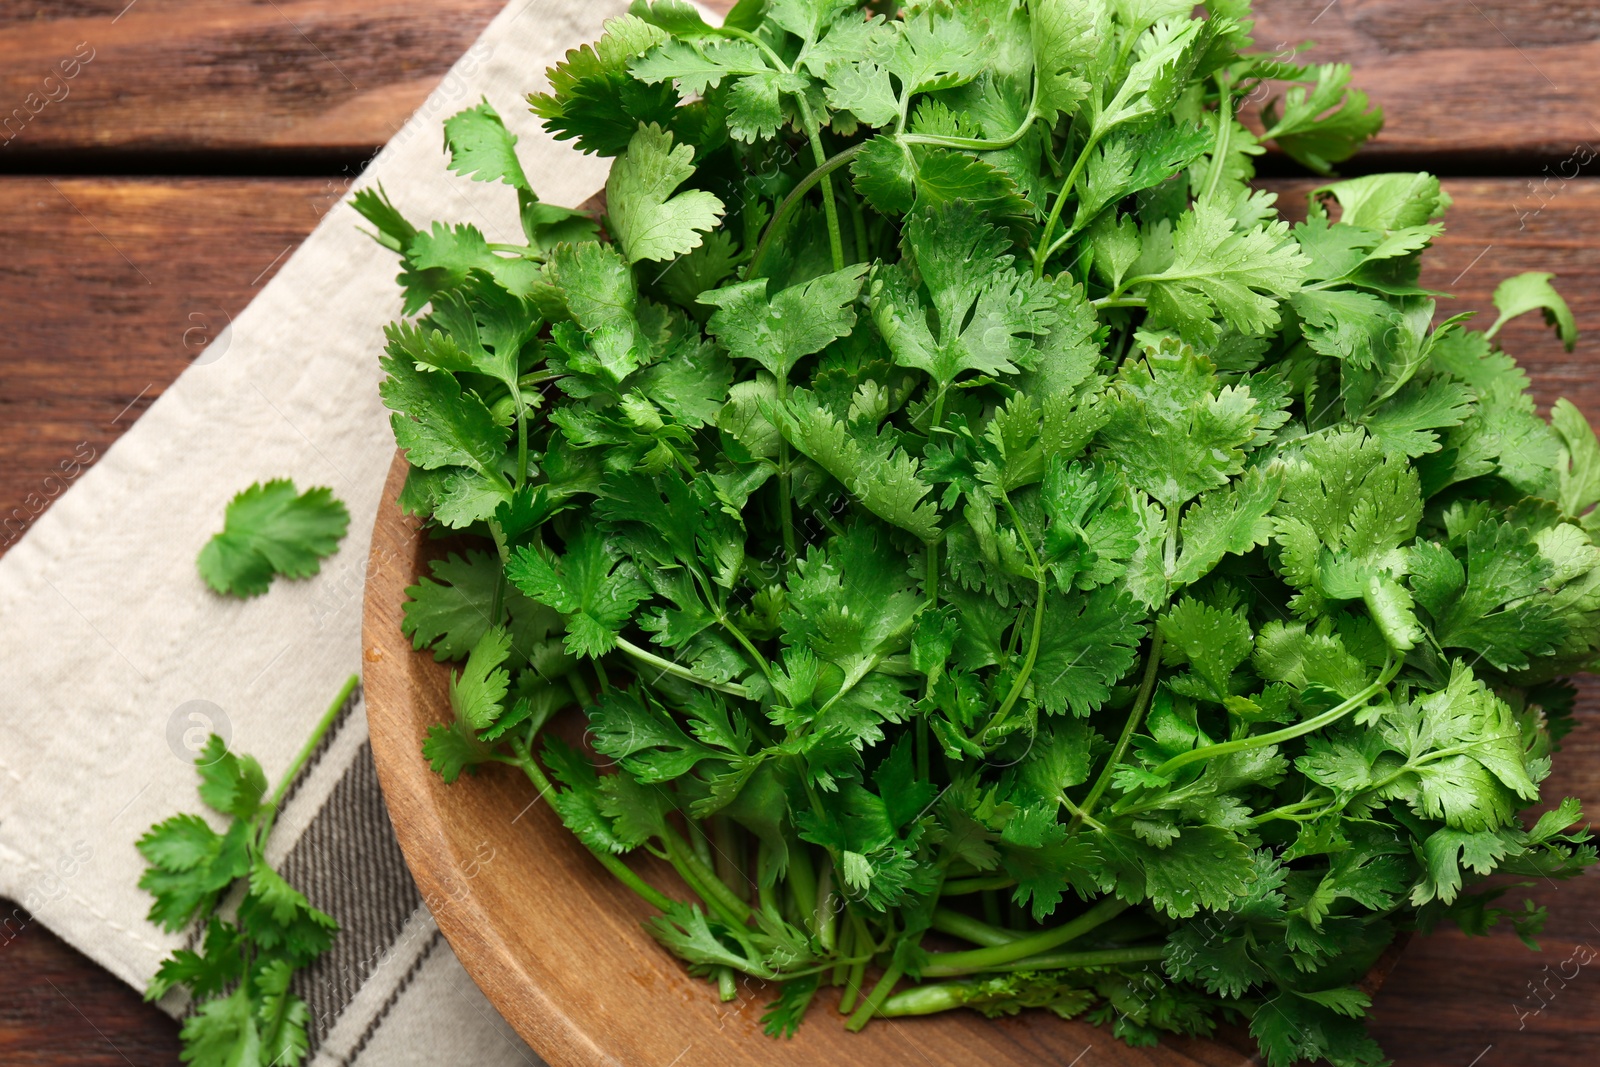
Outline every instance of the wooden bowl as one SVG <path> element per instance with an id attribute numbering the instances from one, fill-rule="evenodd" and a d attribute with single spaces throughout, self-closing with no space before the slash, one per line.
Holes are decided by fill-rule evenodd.
<path id="1" fill-rule="evenodd" d="M 1153 1049 L 1131 1049 L 1104 1030 L 1037 1011 L 992 1021 L 968 1010 L 915 1019 L 877 1020 L 857 1035 L 844 1031 L 834 991 L 824 988 L 793 1040 L 765 1037 L 759 1019 L 772 994 L 757 982 L 740 988 L 740 999 L 722 1004 L 712 985 L 690 976 L 681 962 L 656 944 L 640 925 L 653 911 L 602 868 L 514 769 L 499 764 L 445 786 L 419 752 L 428 726 L 448 716 L 448 666 L 413 648 L 400 629 L 405 589 L 440 551 L 394 503 L 406 475 L 404 457 L 397 456 L 389 475 L 372 540 L 364 614 L 364 683 L 373 754 L 394 829 L 421 893 L 463 965 L 503 1016 L 553 1067 L 706 1067 L 795 1067 L 824 1064 L 923 1064 L 948 1067 L 1068 1067 L 1092 1047 L 1094 1065 L 1245 1067 L 1250 1039 L 1235 1032 L 1226 1042 L 1172 1039 Z M 670 866 L 651 860 L 639 869 L 653 884 L 682 893 Z"/>

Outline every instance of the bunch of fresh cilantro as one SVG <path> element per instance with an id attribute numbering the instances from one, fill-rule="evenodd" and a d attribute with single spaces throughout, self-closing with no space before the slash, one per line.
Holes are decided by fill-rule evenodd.
<path id="1" fill-rule="evenodd" d="M 354 203 L 402 260 L 407 320 L 390 327 L 382 393 L 411 466 L 401 505 L 466 539 L 411 590 L 406 625 L 417 645 L 463 664 L 425 753 L 446 780 L 485 762 L 518 766 L 601 863 L 659 909 L 650 932 L 730 997 L 741 974 L 777 983 L 768 1031 L 792 1034 L 821 986 L 839 986 L 848 1024 L 967 1006 L 992 1015 L 1037 1006 L 1107 1024 L 1133 1044 L 1245 1018 L 1270 1063 L 1378 1064 L 1360 980 L 1398 932 L 1447 920 L 1479 933 L 1503 917 L 1485 876 L 1567 877 L 1595 860 L 1574 800 L 1530 819 L 1574 695 L 1561 676 L 1590 664 L 1600 644 L 1600 443 L 1570 404 L 1541 419 L 1516 364 L 1493 341 L 1505 318 L 1542 309 L 1571 344 L 1571 316 L 1544 274 L 1514 278 L 1496 295 L 1503 317 L 1485 333 L 1437 317 L 1418 264 L 1450 202 L 1433 176 L 1383 175 L 1326 185 L 1293 227 L 1249 180 L 1265 142 L 1319 172 L 1349 157 L 1381 122 L 1343 68 L 1250 55 L 1248 0 L 1217 0 L 1197 19 L 1188 0 L 936 0 L 886 15 L 848 0 L 742 0 L 719 28 L 679 0 L 664 0 L 611 22 L 599 43 L 571 52 L 531 104 L 552 133 L 615 162 L 596 218 L 540 202 L 487 101 L 445 124 L 453 170 L 516 192 L 525 241 L 494 244 L 472 225 L 416 227 L 372 189 Z M 647 885 L 622 857 L 641 848 L 672 864 L 689 896 Z M 547 734 L 550 717 L 575 701 L 590 723 L 582 750 Z M 1258 93 L 1273 96 L 1257 135 L 1237 115 Z M 1526 938 L 1542 914 L 1508 913 Z"/>

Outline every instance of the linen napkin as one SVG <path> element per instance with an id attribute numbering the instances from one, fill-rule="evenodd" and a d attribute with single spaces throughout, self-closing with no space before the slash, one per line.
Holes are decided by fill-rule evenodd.
<path id="1" fill-rule="evenodd" d="M 275 783 L 349 673 L 359 669 L 362 592 L 370 534 L 394 443 L 377 391 L 383 325 L 400 315 L 395 257 L 371 240 L 347 200 L 334 207 L 260 295 L 0 562 L 0 892 L 122 979 L 142 990 L 167 952 L 192 940 L 194 932 L 168 936 L 144 920 L 151 899 L 135 886 L 144 865 L 133 844 L 148 825 L 179 811 L 200 811 L 191 760 L 212 729 L 257 758 Z M 358 691 L 299 779 L 275 827 L 270 860 L 344 927 L 333 950 L 299 980 L 312 1014 L 315 1067 L 540 1063 L 472 985 L 429 913 L 448 902 L 421 900 L 403 862 L 379 794 Z M 356 188 L 380 183 L 409 219 L 474 221 L 495 241 L 518 239 L 514 198 L 446 172 L 441 122 L 486 97 L 518 136 L 523 166 L 546 201 L 577 206 L 604 184 L 605 164 L 549 139 L 522 101 L 568 48 L 594 39 L 626 0 L 513 0 L 366 170 Z M 278 581 L 267 595 L 245 602 L 212 594 L 202 583 L 194 562 L 235 492 L 275 476 L 332 488 L 351 512 L 350 532 L 337 554 L 310 581 Z"/>

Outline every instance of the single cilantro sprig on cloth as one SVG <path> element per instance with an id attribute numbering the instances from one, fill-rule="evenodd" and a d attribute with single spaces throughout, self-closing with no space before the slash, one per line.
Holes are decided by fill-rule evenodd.
<path id="1" fill-rule="evenodd" d="M 196 949 L 177 949 L 162 962 L 146 993 L 146 1001 L 160 1000 L 176 987 L 186 990 L 195 1006 L 181 1027 L 182 1061 L 196 1067 L 298 1067 L 306 1058 L 309 1009 L 290 989 L 293 977 L 329 948 L 339 928 L 335 919 L 316 908 L 265 861 L 272 825 L 288 789 L 349 698 L 360 678 L 350 677 L 270 796 L 266 778 L 255 758 L 231 752 L 222 737 L 212 734 L 196 759 L 200 799 L 228 823 L 220 833 L 206 817 L 181 813 L 151 827 L 136 845 L 149 865 L 138 884 L 155 898 L 148 919 L 172 933 L 197 923 L 204 933 Z M 233 904 L 230 890 L 243 884 L 244 894 Z"/>
<path id="2" fill-rule="evenodd" d="M 1056 0 L 911 3 L 890 18 L 852 0 L 742 2 L 716 27 L 681 0 L 640 3 L 556 68 L 531 106 L 552 134 L 615 161 L 595 220 L 539 202 L 500 115 L 485 101 L 445 124 L 453 171 L 514 190 L 521 236 L 410 221 L 376 189 L 354 202 L 400 260 L 407 318 L 388 329 L 382 394 L 411 467 L 400 505 L 466 540 L 412 587 L 403 625 L 417 647 L 459 665 L 423 753 L 443 779 L 513 765 L 604 867 L 657 909 L 649 932 L 729 998 L 740 975 L 778 982 L 767 1031 L 792 1035 L 823 984 L 837 985 L 848 1024 L 967 1007 L 993 1015 L 1037 1007 L 1098 1022 L 1135 1045 L 1243 1017 L 1272 1067 L 1310 1060 L 1365 1067 L 1382 1059 L 1364 1027 L 1361 979 L 1399 931 L 1451 921 L 1476 934 L 1501 921 L 1531 939 L 1539 911 L 1496 907 L 1486 876 L 1566 878 L 1595 861 L 1575 800 L 1531 818 L 1574 695 L 1564 679 L 1600 654 L 1600 442 L 1570 403 L 1539 416 L 1522 373 L 1496 342 L 1505 321 L 1537 310 L 1573 345 L 1574 320 L 1545 273 L 1509 279 L 1486 332 L 1439 316 L 1420 269 L 1450 198 L 1430 174 L 1379 175 L 1325 184 L 1292 226 L 1250 179 L 1268 144 L 1324 175 L 1381 124 L 1343 65 L 1305 65 L 1251 53 L 1249 2 Z M 642 880 L 626 857 L 644 848 L 681 876 L 676 898 Z M 584 751 L 543 730 L 573 704 L 589 720 Z M 1265 96 L 1260 126 L 1239 120 L 1245 104 Z"/>
<path id="3" fill-rule="evenodd" d="M 201 576 L 215 592 L 249 598 L 266 592 L 275 575 L 301 579 L 318 573 L 321 560 L 334 553 L 347 530 L 350 516 L 344 504 L 333 496 L 331 490 L 322 486 L 298 495 L 293 482 L 286 478 L 255 484 L 236 495 L 227 507 L 223 530 L 212 537 L 202 549 L 197 562 Z"/>

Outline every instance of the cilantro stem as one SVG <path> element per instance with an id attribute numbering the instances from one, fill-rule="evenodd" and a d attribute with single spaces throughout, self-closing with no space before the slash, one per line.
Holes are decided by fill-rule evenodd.
<path id="1" fill-rule="evenodd" d="M 914 752 L 916 773 L 919 781 L 928 781 L 930 776 L 930 744 L 929 729 L 925 715 L 917 715 L 914 728 Z"/>
<path id="2" fill-rule="evenodd" d="M 1001 928 L 952 909 L 940 907 L 934 911 L 931 922 L 931 929 L 958 937 L 980 946 L 990 947 L 1010 943 L 1021 938 L 1023 934 Z"/>
<path id="3" fill-rule="evenodd" d="M 1059 222 L 1064 205 L 1087 164 L 1093 150 L 1102 134 L 1094 133 L 1089 137 L 1059 192 L 1038 242 L 1034 258 L 1034 278 L 1042 278 L 1045 266 L 1051 251 L 1051 237 Z"/>
<path id="4" fill-rule="evenodd" d="M 1312 821 L 1341 807 L 1339 803 L 1331 803 L 1328 797 L 1312 798 L 1295 804 L 1284 805 L 1252 817 L 1247 824 L 1253 827 L 1271 821 L 1280 819 L 1288 821 L 1301 822 Z M 1387 781 L 1378 784 L 1374 789 L 1381 789 Z M 1305 808 L 1321 809 L 1304 813 Z M 1141 810 L 1137 805 L 1132 811 Z M 1409 765 L 1403 771 L 1410 769 Z"/>
<path id="5" fill-rule="evenodd" d="M 842 956 L 833 958 L 804 967 L 791 969 L 786 968 L 782 972 L 782 977 L 786 979 L 816 974 L 840 965 L 847 966 L 856 962 L 855 958 Z M 838 981 L 830 984 L 839 985 Z"/>
<path id="6" fill-rule="evenodd" d="M 524 485 L 527 479 L 529 459 L 528 449 L 527 408 L 523 400 L 517 379 L 513 378 L 509 385 L 516 411 L 518 441 L 517 464 L 517 477 L 516 484 L 519 488 Z"/>
<path id="7" fill-rule="evenodd" d="M 853 911 L 850 915 L 849 937 L 854 961 L 849 967 L 845 979 L 845 991 L 841 996 L 838 1007 L 840 1014 L 850 1014 L 859 996 L 861 984 L 864 980 L 865 970 L 875 950 L 872 940 Z"/>
<path id="8" fill-rule="evenodd" d="M 662 838 L 669 861 L 695 892 L 726 922 L 736 927 L 744 926 L 754 914 L 748 904 L 738 896 L 713 872 L 702 864 L 691 848 L 669 825 Z"/>
<path id="9" fill-rule="evenodd" d="M 717 28 L 716 32 L 722 35 L 742 39 L 752 44 L 766 56 L 776 70 L 785 73 L 794 73 L 793 68 L 782 59 L 781 55 L 774 50 L 767 42 L 754 33 L 739 27 L 731 27 L 725 25 Z M 810 50 L 808 45 L 805 50 Z"/>
<path id="10" fill-rule="evenodd" d="M 838 939 L 839 951 L 835 956 L 832 971 L 829 977 L 830 984 L 836 987 L 844 984 L 849 970 L 855 961 L 852 952 L 854 941 L 852 926 L 846 921 Z M 841 997 L 840 1011 L 845 1012 L 849 1010 L 843 1006 Z"/>
<path id="11" fill-rule="evenodd" d="M 822 143 L 820 126 L 805 94 L 801 91 L 788 93 L 794 100 L 801 117 L 803 127 L 813 151 L 814 161 L 819 170 L 822 187 L 824 212 L 827 224 L 834 270 L 842 270 L 845 265 L 843 252 L 842 233 L 831 180 L 822 169 L 827 161 L 826 151 Z M 755 45 L 766 57 L 776 70 L 786 74 L 793 74 L 795 69 L 789 64 L 765 41 L 755 34 L 739 28 L 723 27 L 720 31 L 725 35 L 745 40 Z M 767 243 L 763 239 L 752 262 L 750 277 L 755 277 L 754 269 Z M 802 52 L 801 59 L 810 46 L 809 42 Z"/>
<path id="12" fill-rule="evenodd" d="M 863 141 L 844 149 L 819 165 L 796 185 L 780 204 L 762 236 L 752 257 L 745 278 L 760 277 L 765 256 L 775 236 L 787 222 L 789 216 L 808 192 L 831 173 L 848 163 L 863 150 L 867 142 Z"/>
<path id="13" fill-rule="evenodd" d="M 756 864 L 756 879 L 757 899 L 760 910 L 770 917 L 776 919 L 782 919 L 776 896 L 776 880 L 772 873 L 773 860 L 770 845 L 763 839 L 758 842 Z"/>
<path id="14" fill-rule="evenodd" d="M 700 821 L 686 817 L 685 821 L 689 832 L 690 842 L 696 854 L 704 865 L 711 869 L 715 861 L 712 846 L 705 828 Z"/>
<path id="15" fill-rule="evenodd" d="M 1191 280 L 1195 275 L 1140 275 L 1125 280 L 1114 290 L 1104 298 L 1094 302 L 1096 307 L 1107 306 L 1127 306 L 1116 303 L 1123 293 L 1136 285 L 1145 284 L 1158 278 L 1163 277 L 1174 280 Z"/>
<path id="16" fill-rule="evenodd" d="M 577 665 L 576 663 L 566 676 L 566 680 L 570 689 L 580 708 L 586 708 L 592 706 L 594 702 L 592 694 Z"/>
<path id="17" fill-rule="evenodd" d="M 847 185 L 845 191 L 850 212 L 855 255 L 854 262 L 860 262 L 868 260 L 868 236 L 865 217 L 859 196 Z"/>
<path id="18" fill-rule="evenodd" d="M 891 963 L 869 994 L 851 1015 L 845 1024 L 845 1028 L 852 1032 L 858 1032 L 865 1027 L 887 998 L 903 974 L 903 968 L 897 963 Z"/>
<path id="19" fill-rule="evenodd" d="M 824 173 L 820 180 L 824 210 L 834 270 L 842 270 L 845 265 L 842 240 L 842 232 L 830 174 Z M 813 151 L 814 164 L 820 169 L 828 160 L 821 138 L 821 131 L 805 93 L 793 94 Z"/>
<path id="20" fill-rule="evenodd" d="M 1405 775 L 1419 770 L 1430 763 L 1453 756 L 1470 754 L 1480 741 L 1476 740 L 1467 744 L 1441 749 L 1410 759 L 1403 765 L 1377 782 L 1322 811 L 1315 812 L 1310 818 L 1319 817 L 1331 810 L 1342 810 L 1354 797 L 1372 794 L 1379 794 L 1392 783 Z M 1258 818 L 1265 819 L 1272 817 L 1293 818 L 1293 816 L 1276 814 L 1290 809 L 1281 807 Z M 1492 739 L 1485 736 L 1484 741 Z"/>
<path id="21" fill-rule="evenodd" d="M 808 928 L 815 932 L 816 918 L 816 895 L 819 887 L 809 847 L 802 842 L 789 848 L 789 859 L 786 879 L 794 896 L 795 910 Z"/>
<path id="22" fill-rule="evenodd" d="M 545 370 L 531 371 L 520 376 L 517 380 L 517 384 L 520 389 L 533 389 L 563 377 L 563 375 Z"/>
<path id="23" fill-rule="evenodd" d="M 736 835 L 732 823 L 723 815 L 713 815 L 710 820 L 714 853 L 712 868 L 718 879 L 733 892 L 737 893 L 740 886 L 747 883 L 742 871 L 742 843 Z"/>
<path id="24" fill-rule="evenodd" d="M 768 661 L 738 626 L 722 610 L 716 609 L 716 616 L 720 625 L 729 632 L 752 657 L 764 676 L 770 681 L 773 677 L 772 669 Z"/>
<path id="25" fill-rule="evenodd" d="M 737 979 L 732 968 L 725 965 L 717 968 L 717 978 L 720 1000 L 725 1003 L 735 1000 L 738 996 Z"/>
<path id="26" fill-rule="evenodd" d="M 986 889 L 980 892 L 980 904 L 983 910 L 983 919 L 991 925 L 999 927 L 1001 920 L 1001 905 L 1000 890 Z"/>
<path id="27" fill-rule="evenodd" d="M 638 661 L 648 664 L 663 672 L 726 694 L 745 699 L 751 699 L 751 692 L 745 687 L 737 684 L 716 682 L 698 675 L 691 670 L 676 663 L 654 654 L 618 636 L 616 640 L 616 647 Z"/>
<path id="28" fill-rule="evenodd" d="M 1062 970 L 1110 966 L 1129 963 L 1147 962 L 1165 959 L 1167 950 L 1165 945 L 1143 945 L 1069 952 L 1043 953 L 985 969 L 989 971 Z"/>
<path id="29" fill-rule="evenodd" d="M 1153 695 L 1163 638 L 1160 629 L 1155 629 L 1147 656 L 1144 676 L 1133 707 L 1114 747 L 1089 793 L 1069 824 L 1069 832 L 1091 816 L 1096 805 L 1109 785 L 1111 780 L 1144 716 Z"/>
<path id="30" fill-rule="evenodd" d="M 501 526 L 491 518 L 490 529 L 494 534 L 494 543 L 501 545 L 501 567 L 494 577 L 494 592 L 490 594 L 490 625 L 499 625 L 506 614 L 506 570 L 503 563 L 510 554 L 510 547 L 501 531 Z"/>
<path id="31" fill-rule="evenodd" d="M 971 987 L 965 983 L 917 984 L 887 999 L 881 1007 L 879 1014 L 885 1018 L 928 1015 L 965 1006 L 970 999 Z"/>
<path id="32" fill-rule="evenodd" d="M 1293 726 L 1269 733 L 1197 748 L 1168 759 L 1153 771 L 1158 776 L 1169 777 L 1172 772 L 1191 763 L 1207 760 L 1232 753 L 1275 744 L 1293 739 L 1333 724 L 1361 706 L 1384 689 L 1398 672 L 1404 662 L 1391 658 L 1377 679 L 1357 694 L 1329 710 Z"/>
<path id="33" fill-rule="evenodd" d="M 825 855 L 817 877 L 814 912 L 814 929 L 824 951 L 832 951 L 837 945 L 836 924 L 837 910 L 832 886 L 833 868 L 831 856 Z"/>
<path id="34" fill-rule="evenodd" d="M 942 147 L 971 151 L 997 151 L 1012 147 L 1023 139 L 1040 116 L 1037 110 L 1038 77 L 1036 73 L 1034 99 L 1027 114 L 1014 132 L 1006 137 L 999 139 L 969 138 L 957 136 L 929 134 L 899 134 L 898 138 L 902 144 Z"/>
<path id="35" fill-rule="evenodd" d="M 784 570 L 786 577 L 792 568 L 796 558 L 797 546 L 792 511 L 792 456 L 787 433 L 778 433 L 778 482 L 781 526 L 784 546 Z M 775 388 L 780 412 L 786 409 L 788 388 L 787 369 L 780 361 L 779 370 L 775 375 Z"/>
<path id="36" fill-rule="evenodd" d="M 611 874 L 646 901 L 661 911 L 667 912 L 678 902 L 647 883 L 617 856 L 589 847 L 589 851 Z M 523 749 L 517 752 L 516 763 L 539 792 L 540 798 L 558 792 L 530 752 Z"/>
<path id="37" fill-rule="evenodd" d="M 280 780 L 265 808 L 265 816 L 256 839 L 263 847 L 270 833 L 281 804 L 289 789 L 336 719 L 360 681 L 359 674 L 352 674 L 344 683 L 333 701 L 324 713 Z"/>
<path id="38" fill-rule="evenodd" d="M 927 781 L 930 773 L 930 747 L 929 729 L 926 714 L 916 716 L 914 731 L 914 749 L 916 770 L 920 780 Z M 939 574 L 938 555 L 939 541 L 926 544 L 925 611 L 931 613 L 937 608 Z M 925 699 L 932 699 L 933 675 L 930 674 L 924 690 Z"/>
<path id="39" fill-rule="evenodd" d="M 1095 309 L 1110 308 L 1119 308 L 1142 307 L 1147 305 L 1146 299 L 1137 297 L 1125 298 L 1115 298 L 1109 297 L 1092 300 L 1091 304 Z"/>
<path id="40" fill-rule="evenodd" d="M 1087 825 L 1098 832 L 1105 832 L 1105 827 L 1094 819 L 1085 811 L 1073 802 L 1063 789 L 1058 792 L 1057 797 L 1062 805 L 1066 808 L 1075 821 Z"/>
<path id="41" fill-rule="evenodd" d="M 1015 884 L 1015 879 L 1009 875 L 996 874 L 944 881 L 941 891 L 941 896 L 955 896 L 971 894 L 989 890 L 1007 888 Z"/>
<path id="42" fill-rule="evenodd" d="M 913 986 L 889 998 L 880 1008 L 879 1015 L 887 1018 L 929 1015 L 966 1006 L 970 1001 L 977 987 L 969 980 L 941 983 L 924 983 Z M 1165 946 L 1152 945 L 1074 953 L 1063 953 L 1037 959 L 1063 962 L 1051 965 L 1050 969 L 1064 969 L 1103 966 L 1158 960 L 1164 958 Z M 1018 965 L 1014 969 L 1030 969 Z"/>
<path id="43" fill-rule="evenodd" d="M 1077 917 L 1058 927 L 977 949 L 955 952 L 930 953 L 921 973 L 925 977 L 946 977 L 994 968 L 1039 955 L 1069 942 L 1095 929 L 1119 915 L 1130 907 L 1129 903 L 1108 896 Z"/>
<path id="44" fill-rule="evenodd" d="M 1233 129 L 1232 104 L 1232 95 L 1223 73 L 1218 71 L 1215 80 L 1219 93 L 1217 116 L 1218 129 L 1205 189 L 1199 199 L 1203 202 L 1210 202 L 1215 196 L 1225 169 L 1226 159 L 1230 146 Z"/>
<path id="45" fill-rule="evenodd" d="M 994 716 L 978 737 L 978 743 L 982 745 L 992 731 L 1003 725 L 1020 696 L 1030 676 L 1036 662 L 1042 633 L 1044 608 L 1047 591 L 1046 574 L 1018 514 L 1002 489 L 1000 498 L 1025 549 L 1036 575 L 1037 590 L 1033 624 L 1028 650 L 1023 665 L 1006 698 Z"/>

